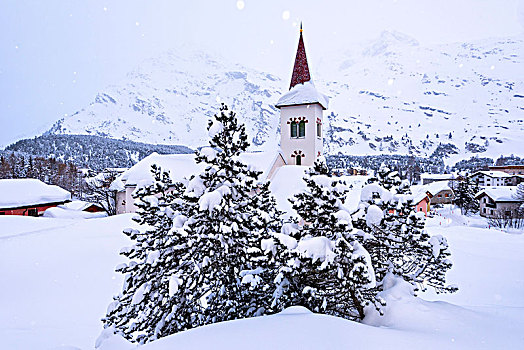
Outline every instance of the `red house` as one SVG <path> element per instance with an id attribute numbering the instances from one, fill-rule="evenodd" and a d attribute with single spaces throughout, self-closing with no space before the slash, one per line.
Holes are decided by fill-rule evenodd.
<path id="1" fill-rule="evenodd" d="M 0 215 L 40 216 L 48 208 L 69 202 L 71 199 L 71 193 L 57 186 L 53 185 L 48 185 L 36 179 L 0 179 Z"/>

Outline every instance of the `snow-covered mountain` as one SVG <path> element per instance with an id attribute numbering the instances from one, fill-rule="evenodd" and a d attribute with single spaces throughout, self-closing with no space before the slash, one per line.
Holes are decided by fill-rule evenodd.
<path id="1" fill-rule="evenodd" d="M 522 154 L 524 123 L 524 37 L 487 40 L 479 42 L 450 44 L 424 48 L 415 40 L 399 32 L 385 32 L 373 42 L 349 48 L 334 55 L 325 55 L 318 67 L 311 63 L 317 88 L 332 98 L 325 131 L 328 153 L 363 154 L 395 153 L 428 156 L 432 154 L 450 154 L 453 161 L 475 155 L 494 157 L 504 154 Z M 90 134 L 153 143 L 183 144 L 193 148 L 205 144 L 207 118 L 217 111 L 218 101 L 229 103 L 247 125 L 254 147 L 276 147 L 278 143 L 278 111 L 274 105 L 288 84 L 288 77 L 281 78 L 202 53 L 172 51 L 146 62 L 130 74 L 122 84 L 110 87 L 99 93 L 90 105 L 74 114 L 58 121 L 49 132 L 60 134 Z"/>
<path id="2" fill-rule="evenodd" d="M 90 105 L 75 113 L 56 122 L 49 133 L 62 134 L 87 134 L 150 143 L 189 145 L 196 147 L 204 145 L 207 141 L 207 119 L 217 112 L 221 102 L 227 103 L 245 122 L 254 147 L 269 143 L 275 148 L 278 142 L 276 127 L 279 121 L 277 110 L 274 105 L 282 83 L 278 77 L 258 71 L 195 51 L 181 53 L 173 50 L 153 59 L 148 60 L 127 75 L 127 79 L 121 84 L 109 87 L 98 94 Z"/>

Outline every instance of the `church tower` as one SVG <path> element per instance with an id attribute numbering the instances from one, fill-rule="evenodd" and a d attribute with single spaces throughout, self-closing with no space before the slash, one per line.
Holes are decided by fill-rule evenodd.
<path id="1" fill-rule="evenodd" d="M 280 109 L 280 116 L 281 138 L 280 144 L 283 157 L 287 165 L 298 165 L 311 166 L 317 158 L 323 154 L 323 111 L 328 108 L 328 97 L 318 92 L 311 79 L 305 50 L 301 24 L 298 47 L 293 70 L 289 91 L 278 100 L 276 107 Z"/>

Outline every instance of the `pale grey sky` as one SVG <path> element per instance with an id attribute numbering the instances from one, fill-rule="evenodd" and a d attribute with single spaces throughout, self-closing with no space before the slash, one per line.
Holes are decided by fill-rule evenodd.
<path id="1" fill-rule="evenodd" d="M 523 33 L 524 17 L 524 0 L 343 0 L 339 1 L 287 0 L 185 0 L 0 0 L 0 143 L 2 147 L 22 137 L 32 137 L 45 130 L 63 115 L 72 113 L 91 102 L 97 91 L 120 80 L 139 63 L 168 49 L 183 45 L 217 52 L 229 59 L 285 77 L 290 71 L 297 39 L 297 24 L 303 20 L 309 56 L 320 58 L 322 53 L 343 50 L 348 43 L 372 39 L 385 29 L 396 30 L 416 38 L 422 45 L 516 35 Z"/>

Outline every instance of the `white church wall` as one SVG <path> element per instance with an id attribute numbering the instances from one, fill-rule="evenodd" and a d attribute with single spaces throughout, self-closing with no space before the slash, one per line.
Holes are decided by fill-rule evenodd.
<path id="1" fill-rule="evenodd" d="M 316 134 L 316 122 L 317 118 L 322 119 L 322 107 L 318 104 L 313 104 L 309 105 L 289 106 L 281 107 L 281 147 L 286 164 L 291 165 L 296 165 L 296 154 L 302 154 L 302 165 L 307 166 L 312 166 L 317 156 L 318 151 L 321 151 L 322 141 L 317 139 Z M 297 120 L 304 117 L 306 121 L 305 137 L 301 138 L 291 138 L 291 127 L 289 123 L 292 120 Z"/>

